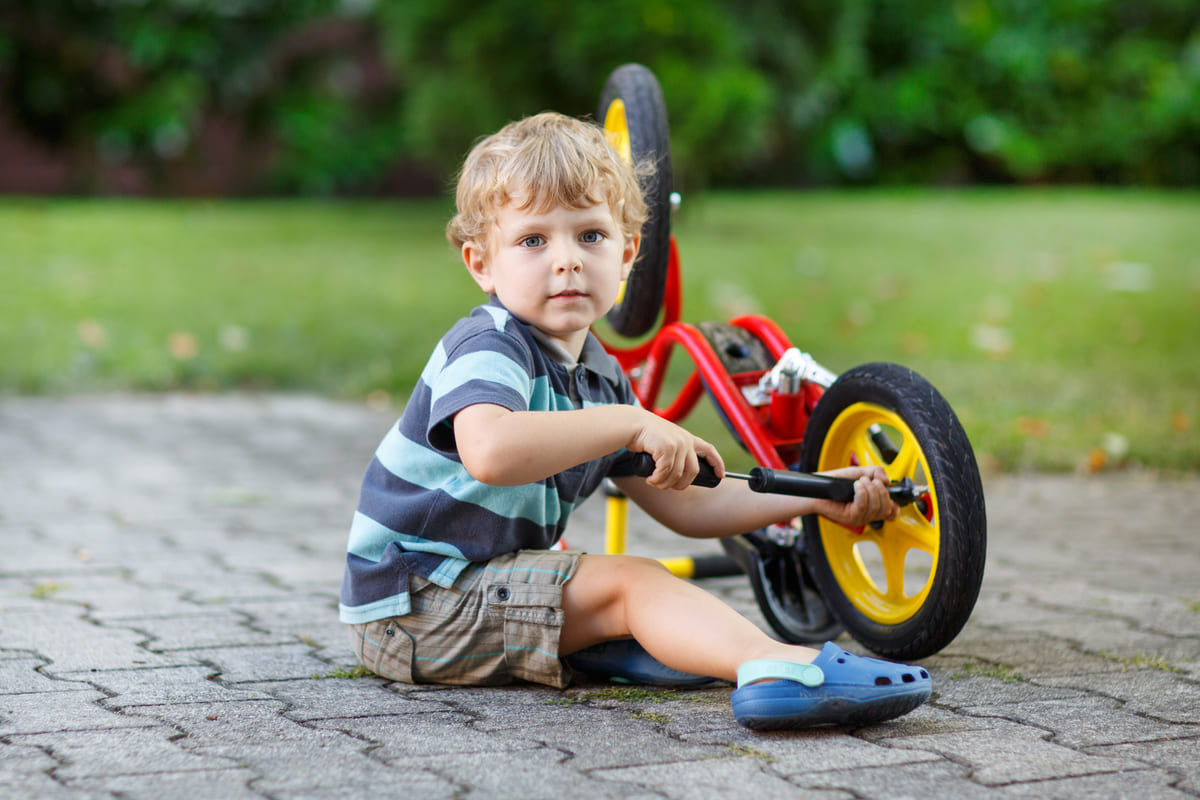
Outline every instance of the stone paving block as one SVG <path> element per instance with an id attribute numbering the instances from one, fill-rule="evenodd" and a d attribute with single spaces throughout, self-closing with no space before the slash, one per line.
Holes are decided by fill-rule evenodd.
<path id="1" fill-rule="evenodd" d="M 1126 711 L 1169 722 L 1192 724 L 1200 720 L 1200 685 L 1185 677 L 1158 669 L 1128 669 L 1125 671 L 1105 674 L 1053 677 L 1040 681 L 1046 685 L 1068 687 L 1102 695 L 1122 702 Z"/>
<path id="2" fill-rule="evenodd" d="M 215 674 L 212 668 L 201 665 L 89 672 L 85 677 L 90 682 L 114 695 L 102 703 L 106 708 L 127 709 L 132 706 L 171 704 L 183 704 L 229 700 L 249 700 L 264 699 L 261 694 L 243 689 L 224 686 L 212 679 Z"/>
<path id="3" fill-rule="evenodd" d="M 186 545 L 189 550 L 198 553 L 232 573 L 219 584 L 222 598 L 289 598 L 293 596 L 292 585 L 275 577 L 276 561 L 304 562 L 307 567 L 319 566 L 327 583 L 340 585 L 341 571 L 337 558 L 321 563 L 301 547 L 288 527 L 274 527 L 274 518 L 271 532 L 251 530 L 247 521 L 230 519 L 220 526 L 215 524 L 212 515 L 208 515 L 204 529 L 196 530 L 195 524 L 175 537 L 181 541 L 195 539 L 196 543 Z M 272 553 L 269 559 L 262 558 L 265 551 Z M 344 548 L 344 536 L 339 536 L 340 544 Z M 286 521 L 278 521 L 278 525 L 286 525 Z M 237 576 L 245 576 L 243 582 Z"/>
<path id="4" fill-rule="evenodd" d="M 0 613 L 6 612 L 10 610 L 26 610 L 44 608 L 44 600 L 36 596 L 36 588 L 42 581 L 38 576 L 18 575 L 3 575 L 3 567 L 0 565 Z M 3 643 L 3 627 L 0 627 L 0 647 Z"/>
<path id="5" fill-rule="evenodd" d="M 1020 673 L 1010 672 L 1003 668 L 966 660 L 962 666 L 954 669 L 930 669 L 934 690 L 932 701 L 939 706 L 961 710 L 969 710 L 978 706 L 1075 697 L 1080 697 L 1085 694 L 1078 690 L 1037 685 L 1023 678 Z"/>
<path id="6" fill-rule="evenodd" d="M 1191 598 L 1164 596 L 1161 591 L 1147 592 L 1120 591 L 1110 586 L 1091 581 L 1074 581 L 1067 586 L 1034 583 L 1025 585 L 1022 590 L 1036 601 L 1050 605 L 1061 619 L 1065 612 L 1079 611 L 1086 614 L 1115 617 L 1138 629 L 1178 636 L 1200 636 L 1200 616 L 1189 608 Z"/>
<path id="7" fill-rule="evenodd" d="M 136 584 L 121 576 L 104 575 L 100 576 L 87 575 L 65 579 L 56 597 L 86 606 L 88 619 L 99 623 L 120 625 L 127 620 L 153 616 L 188 615 L 203 613 L 210 608 L 183 596 L 178 590 L 168 587 L 149 587 Z"/>
<path id="8" fill-rule="evenodd" d="M 78 691 L 88 688 L 77 683 L 54 679 L 37 671 L 47 663 L 43 658 L 26 657 L 16 657 L 0 660 L 0 698 L 7 694 L 32 693 L 44 693 L 66 691 Z"/>
<path id="9" fill-rule="evenodd" d="M 367 754 L 339 760 L 335 763 L 320 759 L 289 763 L 286 759 L 268 761 L 265 766 L 252 762 L 255 770 L 263 774 L 253 782 L 253 787 L 269 798 L 286 798 L 290 800 L 355 800 L 385 796 L 390 793 L 428 800 L 458 800 L 471 790 L 450 776 L 441 774 L 436 764 L 407 766 L 400 772 L 376 761 Z"/>
<path id="10" fill-rule="evenodd" d="M 912 736 L 891 740 L 892 746 L 920 750 L 941 755 L 955 762 L 970 767 L 972 780 L 985 785 L 993 785 L 1104 773 L 1118 772 L 1125 769 L 1138 769 L 1141 765 L 1130 759 L 1088 755 L 1048 741 L 1046 732 L 1038 728 L 996 720 L 985 730 Z"/>
<path id="11" fill-rule="evenodd" d="M 175 742 L 185 752 L 209 759 L 233 761 L 255 774 L 250 786 L 268 796 L 362 797 L 369 790 L 379 793 L 382 787 L 402 784 L 405 795 L 426 790 L 433 796 L 452 796 L 454 786 L 433 774 L 416 769 L 410 786 L 407 772 L 401 779 L 376 757 L 372 743 L 339 730 L 302 723 L 284 716 L 285 704 L 270 699 L 258 702 L 216 702 L 174 706 L 143 707 L 130 711 L 138 715 L 168 721 L 185 735 Z"/>
<path id="12" fill-rule="evenodd" d="M 1028 594 L 1028 572 L 1016 575 L 1012 583 L 1002 582 L 991 573 L 991 565 L 993 558 L 989 558 L 984 583 L 972 611 L 971 620 L 976 626 L 996 628 L 1002 630 L 1014 629 L 1021 634 L 1025 633 L 1024 623 L 1035 624 L 1054 621 L 1062 618 L 1063 612 L 1044 601 L 1037 601 Z"/>
<path id="13" fill-rule="evenodd" d="M 222 769 L 211 769 L 132 775 L 121 775 L 69 780 L 66 785 L 68 789 L 84 792 L 105 792 L 104 797 L 118 797 L 122 800 L 162 800 L 167 797 L 188 800 L 195 798 L 219 798 L 223 800 L 262 800 L 265 795 L 251 787 L 258 776 L 250 769 L 231 767 Z"/>
<path id="14" fill-rule="evenodd" d="M 992 727 L 993 721 L 987 718 L 967 714 L 957 713 L 951 709 L 946 709 L 931 701 L 908 714 L 883 724 L 853 729 L 854 736 L 868 742 L 883 742 L 894 739 L 916 738 L 933 735 L 952 734 L 985 730 Z"/>
<path id="15" fill-rule="evenodd" d="M 184 597 L 198 604 L 217 605 L 232 600 L 250 598 L 282 598 L 288 596 L 287 592 L 266 579 L 263 575 L 213 562 L 203 558 L 177 559 L 167 565 L 155 564 L 146 568 L 136 565 L 131 569 L 133 580 L 142 585 L 176 590 Z"/>
<path id="16" fill-rule="evenodd" d="M 1200 738 L 1178 738 L 1168 740 L 1137 742 L 1087 748 L 1086 752 L 1097 755 L 1133 759 L 1146 765 L 1156 767 L 1171 777 L 1170 785 L 1193 796 L 1200 795 Z"/>
<path id="17" fill-rule="evenodd" d="M 296 679 L 327 675 L 332 670 L 329 664 L 314 657 L 313 648 L 304 644 L 285 644 L 280 645 L 246 646 L 195 649 L 189 652 L 197 659 L 212 666 L 217 672 L 217 680 L 228 685 L 250 682 Z"/>
<path id="18" fill-rule="evenodd" d="M 128 563 L 167 565 L 183 557 L 179 550 L 155 531 L 132 525 L 115 514 L 97 514 L 95 510 L 87 509 L 80 513 L 69 515 L 65 520 L 57 517 L 37 523 L 36 532 L 47 541 L 55 543 L 62 548 L 62 556 L 55 560 L 37 565 L 28 565 L 31 570 L 68 569 L 76 571 L 120 570 Z"/>
<path id="19" fill-rule="evenodd" d="M 725 688 L 684 690 L 599 683 L 581 679 L 564 691 L 520 684 L 509 687 L 486 688 L 472 687 L 441 687 L 435 690 L 422 688 L 413 692 L 397 687 L 397 691 L 428 697 L 473 715 L 477 729 L 499 731 L 536 730 L 549 726 L 574 725 L 577 718 L 625 720 L 655 726 L 665 735 L 677 737 L 692 731 L 728 730 L 735 725 L 729 703 L 729 684 L 720 684 Z"/>
<path id="20" fill-rule="evenodd" d="M 250 626 L 293 641 L 301 641 L 314 647 L 333 651 L 340 657 L 353 657 L 350 645 L 349 628 L 337 619 L 336 593 L 313 595 L 294 590 L 288 598 L 274 600 L 239 600 L 226 602 L 223 607 L 245 615 Z"/>
<path id="21" fill-rule="evenodd" d="M 1030 800 L 1043 800 L 1048 797 L 1059 798 L 1085 798 L 1089 800 L 1127 800 L 1131 798 L 1152 798 L 1164 800 L 1183 800 L 1196 797 L 1194 793 L 1188 792 L 1176 784 L 1176 779 L 1164 770 L 1141 769 L 1109 774 L 1095 775 L 1038 782 L 1013 784 L 1003 787 L 993 795 L 1002 798 L 1026 798 Z"/>
<path id="22" fill-rule="evenodd" d="M 128 616 L 143 616 L 150 612 L 158 614 L 202 611 L 202 606 L 182 599 L 177 592 L 167 589 L 153 590 L 131 583 L 121 570 L 85 564 L 86 571 L 71 573 L 56 573 L 22 580 L 0 579 L 0 608 L 11 608 L 10 604 L 24 597 L 27 601 L 21 608 L 46 610 L 48 606 L 61 607 L 65 612 L 75 610 L 92 622 L 116 621 Z"/>
<path id="23" fill-rule="evenodd" d="M 270 601 L 281 602 L 294 601 L 296 593 L 292 588 L 282 585 L 267 571 L 239 563 L 234 563 L 222 568 L 225 574 L 204 587 L 192 587 L 188 596 L 199 603 L 213 605 L 235 604 L 241 602 Z"/>
<path id="24" fill-rule="evenodd" d="M 84 619 L 85 612 L 77 606 L 55 607 L 47 602 L 42 608 L 9 610 L 5 612 L 0 630 L 0 647 L 35 652 L 49 663 L 42 670 L 46 675 L 59 676 L 73 672 L 120 669 L 129 667 L 160 666 L 195 663 L 185 655 L 162 655 L 153 653 L 140 645 L 147 636 L 132 629 L 111 625 L 94 625 Z"/>
<path id="25" fill-rule="evenodd" d="M 791 773 L 788 779 L 794 785 L 810 792 L 841 792 L 858 800 L 929 800 L 933 798 L 952 798 L 956 800 L 995 800 L 998 794 L 996 789 L 978 784 L 970 778 L 970 769 L 948 760 L 891 765 L 884 767 L 826 771 L 818 769 L 811 774 Z"/>
<path id="26" fill-rule="evenodd" d="M 386 680 L 376 678 L 326 678 L 320 679 L 238 684 L 238 687 L 270 696 L 287 704 L 286 716 L 299 722 L 359 716 L 375 716 L 405 713 L 426 713 L 449 710 L 447 705 L 433 700 L 424 700 L 420 694 L 409 695 L 393 691 Z"/>
<path id="27" fill-rule="evenodd" d="M 471 726 L 472 716 L 461 712 L 437 712 L 424 714 L 395 714 L 365 717 L 320 719 L 308 723 L 317 728 L 345 733 L 359 738 L 378 746 L 371 751 L 373 756 L 387 762 L 400 758 L 424 757 L 439 758 L 456 753 L 473 753 L 478 754 L 494 752 L 513 753 L 540 748 L 540 744 L 504 732 L 500 733 L 480 731 Z"/>
<path id="28" fill-rule="evenodd" d="M 973 706 L 970 713 L 979 716 L 994 716 L 1022 724 L 1039 728 L 1052 733 L 1048 741 L 1077 749 L 1090 746 L 1142 741 L 1190 738 L 1194 741 L 1200 740 L 1200 722 L 1188 725 L 1161 722 L 1136 713 L 1117 701 L 1102 697 L 1089 696 L 1066 700 L 1032 701 L 996 706 Z M 1200 749 L 1196 754 L 1200 762 Z"/>
<path id="29" fill-rule="evenodd" d="M 1195 653 L 1200 646 L 1200 638 L 1190 639 L 1141 629 L 1127 620 L 1106 618 L 1100 619 L 1063 615 L 1055 621 L 1028 626 L 1027 632 L 1068 642 L 1082 651 L 1109 661 L 1120 663 L 1122 658 L 1146 655 L 1165 658 L 1168 662 L 1187 658 Z"/>
<path id="30" fill-rule="evenodd" d="M 1000 667 L 1005 671 L 1022 675 L 1027 679 L 1037 675 L 1042 684 L 1042 677 L 1063 675 L 1120 672 L 1122 665 L 1098 654 L 1084 652 L 1071 642 L 1042 636 L 1012 637 L 1005 635 L 996 635 L 985 645 L 973 645 L 957 642 L 937 657 L 942 660 L 953 656 L 979 665 Z"/>
<path id="31" fill-rule="evenodd" d="M 44 748 L 61 764 L 53 770 L 55 779 L 67 783 L 74 780 L 114 776 L 166 774 L 198 770 L 219 770 L 237 766 L 235 759 L 185 751 L 174 741 L 179 733 L 174 727 L 159 726 L 101 730 L 53 732 L 10 737 L 19 744 Z"/>
<path id="32" fill-rule="evenodd" d="M 566 693 L 560 702 L 570 702 L 579 696 L 590 707 L 654 724 L 666 735 L 686 739 L 688 734 L 715 731 L 728 733 L 742 730 L 733 717 L 730 698 L 733 685 L 722 681 L 711 688 L 680 690 L 666 689 L 664 700 L 639 700 L 639 691 L 648 691 L 651 698 L 664 690 L 656 687 L 633 687 L 632 697 L 626 697 L 627 688 L 611 684 L 590 684 L 582 681 L 579 687 Z"/>
<path id="33" fill-rule="evenodd" d="M 322 594 L 336 601 L 340 585 L 344 559 L 342 546 L 324 556 L 282 554 L 261 567 L 261 571 L 282 585 L 290 587 L 296 590 Z M 327 537 L 329 532 L 323 532 Z"/>
<path id="34" fill-rule="evenodd" d="M 215 647 L 245 645 L 276 645 L 289 643 L 289 637 L 275 635 L 266 631 L 255 629 L 247 616 L 219 605 L 214 605 L 205 611 L 186 615 L 162 616 L 124 619 L 121 624 L 145 633 L 144 647 L 149 651 L 163 654 L 182 651 L 195 660 L 194 651 Z"/>
<path id="35" fill-rule="evenodd" d="M 438 761 L 438 771 L 462 785 L 460 797 L 482 800 L 493 798 L 520 798 L 524 800 L 562 800 L 566 798 L 588 798 L 592 800 L 625 800 L 642 797 L 660 797 L 659 792 L 650 792 L 636 784 L 612 779 L 605 773 L 598 774 L 582 768 L 576 759 L 551 747 L 520 752 L 520 769 L 512 769 L 512 755 L 504 753 L 487 753 L 476 755 L 453 755 Z M 398 759 L 391 764 L 403 772 L 407 772 L 408 762 Z M 412 760 L 411 765 L 420 766 L 421 760 Z"/>
<path id="36" fill-rule="evenodd" d="M 43 692 L 0 695 L 0 736 L 15 734 L 45 733 L 68 730 L 97 730 L 149 726 L 148 722 L 125 715 L 100 705 L 108 696 L 83 684 L 75 683 L 75 691 Z"/>
<path id="37" fill-rule="evenodd" d="M 67 788 L 50 776 L 59 763 L 42 748 L 18 744 L 5 746 L 0 762 L 0 789 L 8 799 L 37 798 L 41 800 L 88 800 L 92 798 L 113 798 L 112 793 L 99 789 L 88 793 Z"/>
<path id="38" fill-rule="evenodd" d="M 657 796 L 685 800 L 727 800 L 732 797 L 751 797 L 757 800 L 783 800 L 811 798 L 825 800 L 855 797 L 848 792 L 829 791 L 826 787 L 808 788 L 777 773 L 770 758 L 752 749 L 741 750 L 730 749 L 725 757 L 694 761 L 669 761 L 593 771 L 591 775 L 595 778 L 643 787 Z"/>
<path id="39" fill-rule="evenodd" d="M 143 705 L 126 709 L 126 713 L 133 717 L 163 722 L 167 721 L 184 736 L 178 740 L 181 747 L 191 750 L 240 742 L 259 744 L 317 739 L 326 742 L 349 738 L 311 728 L 284 716 L 287 705 L 266 695 L 259 695 L 254 699 L 243 698 L 214 701 L 199 701 L 187 704 Z"/>
<path id="40" fill-rule="evenodd" d="M 546 746 L 570 756 L 573 768 L 587 771 L 618 766 L 660 762 L 666 759 L 681 760 L 697 760 L 722 756 L 726 751 L 726 745 L 685 739 L 673 733 L 670 710 L 656 704 L 651 709 L 639 703 L 639 707 L 573 707 L 542 711 L 529 707 L 526 724 L 495 727 L 486 718 L 480 723 L 485 731 L 515 742 L 527 742 L 531 746 Z M 494 707 L 480 713 L 486 716 Z"/>
<path id="41" fill-rule="evenodd" d="M 51 579 L 58 580 L 75 574 L 85 574 L 95 569 L 94 565 L 79 557 L 84 548 L 82 540 L 64 542 L 49 539 L 31 529 L 18 528 L 14 530 L 10 528 L 5 531 L 6 550 L 4 559 L 0 566 L 0 577 L 8 578 L 18 576 L 23 597 L 29 598 L 26 587 L 35 586 Z M 0 597 L 0 607 L 8 607 L 16 600 L 21 599 L 10 594 Z"/>
<path id="42" fill-rule="evenodd" d="M 725 754 L 750 754 L 770 764 L 773 772 L 786 777 L 794 774 L 887 766 L 941 760 L 936 753 L 893 747 L 890 739 L 881 739 L 879 743 L 864 740 L 850 733 L 848 728 L 833 726 L 801 731 L 755 732 L 739 726 L 734 730 L 685 735 L 685 740 L 693 742 L 707 742 L 725 749 Z"/>

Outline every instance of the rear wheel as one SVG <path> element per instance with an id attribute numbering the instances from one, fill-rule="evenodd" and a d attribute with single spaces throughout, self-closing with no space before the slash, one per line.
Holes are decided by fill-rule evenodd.
<path id="1" fill-rule="evenodd" d="M 657 80 L 649 69 L 639 64 L 625 64 L 611 73 L 603 88 L 599 106 L 598 119 L 615 148 L 631 163 L 648 163 L 654 167 L 653 174 L 643 179 L 642 188 L 650 215 L 643 227 L 640 251 L 629 278 L 607 319 L 613 330 L 622 336 L 637 337 L 649 331 L 657 319 L 664 297 L 670 246 L 670 220 L 672 181 L 668 122 L 664 98 Z"/>
<path id="2" fill-rule="evenodd" d="M 818 472 L 851 465 L 882 466 L 893 482 L 907 477 L 929 489 L 916 503 L 902 507 L 899 518 L 855 531 L 813 514 L 803 521 L 813 578 L 834 615 L 857 641 L 879 654 L 896 659 L 919 659 L 940 651 L 959 633 L 972 611 L 982 581 L 986 551 L 986 519 L 982 486 L 972 448 L 955 414 L 937 391 L 917 373 L 897 365 L 879 363 L 861 366 L 842 374 L 820 399 L 807 428 L 801 458 L 803 471 Z"/>
<path id="3" fill-rule="evenodd" d="M 722 547 L 748 577 L 762 615 L 773 631 L 783 640 L 797 644 L 822 643 L 837 637 L 843 630 L 823 600 L 813 578 L 804 547 L 804 535 L 790 525 L 776 525 L 721 540 Z M 709 343 L 726 372 L 732 375 L 769 369 L 775 363 L 766 345 L 746 329 L 725 323 L 701 322 L 697 326 Z M 735 426 L 715 399 L 714 407 L 735 440 L 745 449 L 746 445 Z"/>
<path id="4" fill-rule="evenodd" d="M 800 539 L 785 526 L 773 526 L 753 532 L 721 539 L 722 547 L 749 578 L 759 608 L 769 626 L 782 640 L 796 644 L 815 644 L 834 639 L 841 633 L 842 627 L 824 601 L 814 580 Z"/>

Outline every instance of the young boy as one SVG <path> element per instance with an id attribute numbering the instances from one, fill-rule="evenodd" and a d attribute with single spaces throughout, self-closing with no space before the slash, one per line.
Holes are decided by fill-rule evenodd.
<path id="1" fill-rule="evenodd" d="M 820 651 L 776 642 L 718 599 L 650 559 L 553 550 L 572 511 L 608 477 L 654 518 L 687 537 L 725 537 L 812 512 L 851 526 L 896 516 L 882 469 L 847 468 L 833 473 L 857 479 L 855 498 L 848 504 L 752 493 L 743 482 L 724 481 L 712 489 L 691 486 L 703 457 L 721 477 L 724 463 L 714 446 L 639 406 L 627 379 L 589 329 L 612 308 L 637 253 L 646 210 L 635 173 L 593 124 L 549 112 L 511 124 L 477 144 L 464 163 L 457 189 L 457 214 L 448 225 L 448 236 L 489 301 L 458 322 L 437 345 L 399 421 L 381 443 L 366 473 L 349 540 L 339 617 L 352 627 L 355 651 L 363 665 L 382 676 L 406 682 L 490 685 L 521 679 L 564 688 L 571 678 L 570 655 L 585 652 L 610 661 L 612 675 L 648 667 L 740 682 L 732 697 L 737 720 L 753 728 L 797 727 L 832 722 L 874 722 L 904 714 L 928 698 L 931 684 L 924 670 L 851 655 L 830 643 Z M 636 453 L 650 453 L 656 467 L 648 478 L 632 476 L 630 462 Z M 609 653 L 589 647 L 624 641 Z"/>

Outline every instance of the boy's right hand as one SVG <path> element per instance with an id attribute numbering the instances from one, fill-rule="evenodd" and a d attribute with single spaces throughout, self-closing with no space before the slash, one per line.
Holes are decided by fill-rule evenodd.
<path id="1" fill-rule="evenodd" d="M 658 489 L 684 489 L 691 485 L 700 470 L 700 458 L 705 459 L 719 478 L 724 477 L 724 464 L 717 450 L 713 445 L 649 411 L 644 411 L 638 431 L 626 449 L 636 452 L 646 452 L 653 457 L 655 464 L 654 472 L 646 479 L 649 484 Z"/>

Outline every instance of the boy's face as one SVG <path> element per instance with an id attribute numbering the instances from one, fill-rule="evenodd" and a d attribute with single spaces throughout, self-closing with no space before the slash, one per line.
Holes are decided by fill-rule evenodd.
<path id="1" fill-rule="evenodd" d="M 586 209 L 552 208 L 543 212 L 516 209 L 511 203 L 499 209 L 488 243 L 466 242 L 462 249 L 464 261 L 473 278 L 485 292 L 496 294 L 507 309 L 556 341 L 577 358 L 591 325 L 605 315 L 615 303 L 621 282 L 627 278 L 637 252 L 638 238 L 626 241 L 606 202 Z"/>

